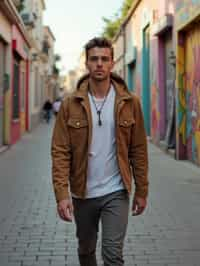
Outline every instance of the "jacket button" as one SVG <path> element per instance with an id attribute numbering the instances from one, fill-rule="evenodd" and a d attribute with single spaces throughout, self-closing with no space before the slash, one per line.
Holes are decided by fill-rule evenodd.
<path id="1" fill-rule="evenodd" d="M 127 124 L 127 121 L 125 119 L 124 124 Z"/>
<path id="2" fill-rule="evenodd" d="M 76 125 L 79 126 L 80 126 L 80 122 L 76 122 Z"/>

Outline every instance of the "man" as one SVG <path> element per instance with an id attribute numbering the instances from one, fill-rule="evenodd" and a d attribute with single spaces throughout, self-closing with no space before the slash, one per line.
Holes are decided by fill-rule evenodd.
<path id="1" fill-rule="evenodd" d="M 134 172 L 135 190 L 132 207 L 133 215 L 139 215 L 145 210 L 148 191 L 147 168 L 148 170 L 147 144 L 142 113 L 139 100 L 129 92 L 123 80 L 111 72 L 113 65 L 113 49 L 111 43 L 103 38 L 93 38 L 86 46 L 86 64 L 89 74 L 85 76 L 78 82 L 77 89 L 72 95 L 65 99 L 58 114 L 52 140 L 53 182 L 59 216 L 65 221 L 71 222 L 74 215 L 77 230 L 79 262 L 81 266 L 97 266 L 95 253 L 99 222 L 100 220 L 102 225 L 102 255 L 105 266 L 119 266 L 124 265 L 122 251 L 128 220 L 129 196 L 131 192 L 132 172 Z"/>
<path id="2" fill-rule="evenodd" d="M 51 118 L 52 104 L 50 99 L 47 99 L 44 104 L 43 106 L 44 116 L 45 119 L 48 124 Z"/>

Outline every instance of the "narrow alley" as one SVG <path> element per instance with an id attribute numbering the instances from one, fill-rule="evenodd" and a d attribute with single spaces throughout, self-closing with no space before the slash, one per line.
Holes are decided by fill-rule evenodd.
<path id="1" fill-rule="evenodd" d="M 21 141 L 4 153 L 0 154 L 0 255 L 0 266 L 44 266 L 48 265 L 59 266 L 78 266 L 78 260 L 76 252 L 77 247 L 74 224 L 68 224 L 60 220 L 56 213 L 56 205 L 52 188 L 51 177 L 50 147 L 53 122 L 49 125 L 43 123 L 33 132 L 24 136 Z M 150 184 L 150 190 L 148 207 L 144 215 L 137 217 L 129 217 L 129 224 L 124 253 L 126 266 L 169 265 L 200 266 L 200 210 L 199 206 L 200 198 L 200 169 L 189 162 L 177 161 L 149 143 L 150 172 L 149 176 Z M 100 243 L 98 243 L 98 257 L 100 263 Z"/>

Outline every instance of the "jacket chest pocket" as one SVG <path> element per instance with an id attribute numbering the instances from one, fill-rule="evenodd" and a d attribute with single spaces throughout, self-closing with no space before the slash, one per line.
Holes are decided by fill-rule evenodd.
<path id="1" fill-rule="evenodd" d="M 119 132 L 120 142 L 122 143 L 126 142 L 125 143 L 127 146 L 130 145 L 131 141 L 131 136 L 133 133 L 133 128 L 135 124 L 135 122 L 134 118 L 121 118 L 119 122 Z"/>
<path id="2" fill-rule="evenodd" d="M 85 142 L 87 141 L 88 135 L 88 121 L 84 119 L 82 119 L 70 118 L 67 123 L 69 131 L 70 138 L 72 146 L 76 146 L 77 147 L 81 145 Z"/>

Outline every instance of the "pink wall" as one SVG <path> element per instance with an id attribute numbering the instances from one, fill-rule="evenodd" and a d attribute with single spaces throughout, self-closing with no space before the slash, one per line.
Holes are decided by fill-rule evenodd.
<path id="1" fill-rule="evenodd" d="M 25 48 L 26 46 L 28 51 L 28 47 L 26 42 L 23 36 L 16 26 L 17 25 L 13 25 L 12 28 L 12 58 L 11 62 L 12 74 L 11 79 L 12 89 L 14 86 L 14 71 L 13 73 L 14 65 L 14 52 L 16 52 L 21 58 L 21 59 L 26 61 L 27 63 L 28 61 L 28 55 L 26 50 L 25 52 Z M 18 121 L 13 121 L 12 116 L 12 110 L 11 112 L 11 142 L 12 144 L 17 142 L 21 135 L 20 130 L 21 130 L 20 125 L 20 116 Z M 26 75 L 27 82 L 26 86 L 27 94 L 28 92 L 28 81 L 29 83 L 28 76 L 28 71 Z M 11 108 L 13 105 L 12 101 L 13 99 L 13 93 L 12 91 L 11 102 Z M 20 90 L 19 92 L 19 109 L 21 104 L 20 99 Z M 26 111 L 28 111 L 28 108 L 26 108 Z M 20 89 L 20 85 L 19 83 L 19 87 Z M 27 112 L 26 115 L 27 116 L 28 116 Z"/>

